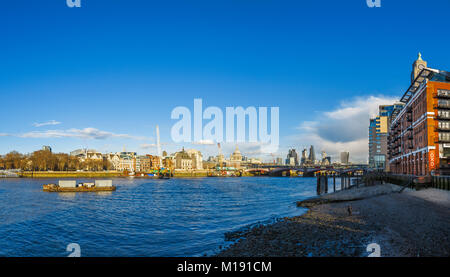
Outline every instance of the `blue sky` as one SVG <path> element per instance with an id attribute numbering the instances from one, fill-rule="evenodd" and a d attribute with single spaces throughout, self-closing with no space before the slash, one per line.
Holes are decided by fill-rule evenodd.
<path id="1" fill-rule="evenodd" d="M 340 150 L 349 150 L 354 160 L 365 161 L 367 153 L 366 138 L 369 112 L 373 112 L 374 103 L 383 103 L 399 97 L 408 88 L 411 65 L 420 50 L 431 67 L 450 71 L 450 37 L 447 29 L 450 0 L 421 1 L 415 0 L 382 1 L 382 8 L 368 8 L 365 0 L 320 1 L 250 0 L 174 0 L 162 1 L 140 0 L 82 0 L 82 8 L 68 8 L 63 0 L 9 0 L 0 5 L 0 154 L 15 150 L 26 153 L 50 144 L 56 152 L 68 152 L 81 146 L 105 151 L 120 151 L 124 147 L 142 153 L 155 153 L 156 149 L 142 147 L 154 143 L 156 123 L 160 125 L 163 148 L 172 152 L 182 146 L 171 143 L 170 130 L 175 121 L 170 119 L 170 112 L 178 105 L 192 108 L 194 98 L 203 98 L 203 106 L 218 106 L 224 110 L 228 106 L 280 106 L 280 155 L 285 156 L 287 147 L 301 148 L 314 142 L 317 151 L 324 150 L 335 156 Z M 216 152 L 216 146 L 198 146 L 208 155 Z M 242 145 L 250 157 L 259 155 L 253 147 Z M 52 121 L 53 125 L 34 126 Z M 349 114 L 356 106 L 361 111 Z M 235 147 L 230 145 L 226 152 Z"/>

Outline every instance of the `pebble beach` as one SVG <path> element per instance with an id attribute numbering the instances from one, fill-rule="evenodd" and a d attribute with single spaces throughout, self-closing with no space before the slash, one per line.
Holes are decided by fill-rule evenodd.
<path id="1" fill-rule="evenodd" d="M 285 218 L 273 224 L 255 227 L 243 234 L 230 246 L 219 253 L 218 257 L 367 257 L 370 253 L 367 248 L 369 244 L 375 243 L 380 245 L 380 257 L 403 257 L 450 256 L 450 192 L 431 188 L 418 191 L 407 189 L 391 184 L 384 184 L 370 187 L 355 188 L 326 195 L 298 203 L 299 206 L 308 207 L 308 212 L 299 217 Z M 349 206 L 352 211 L 349 215 Z"/>

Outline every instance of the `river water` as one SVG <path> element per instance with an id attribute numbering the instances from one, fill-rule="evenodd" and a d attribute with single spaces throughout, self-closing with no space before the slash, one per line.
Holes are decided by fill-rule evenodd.
<path id="1" fill-rule="evenodd" d="M 296 207 L 295 202 L 316 195 L 316 178 L 243 177 L 241 178 L 211 178 L 158 180 L 154 179 L 113 179 L 113 183 L 117 186 L 117 191 L 97 193 L 50 193 L 42 191 L 42 183 L 57 183 L 57 179 L 0 179 L 0 256 L 39 256 L 62 257 L 71 254 L 65 250 L 69 243 L 79 243 L 82 256 L 154 256 L 193 256 L 212 255 L 225 245 L 224 234 L 231 231 L 235 231 L 258 222 L 267 222 L 280 217 L 301 215 L 306 209 Z M 78 179 L 80 183 L 91 179 Z"/>

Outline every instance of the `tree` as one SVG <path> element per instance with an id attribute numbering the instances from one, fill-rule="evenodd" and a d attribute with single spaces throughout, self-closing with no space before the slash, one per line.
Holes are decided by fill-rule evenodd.
<path id="1" fill-rule="evenodd" d="M 5 169 L 20 169 L 21 161 L 23 157 L 23 155 L 16 151 L 13 151 L 5 155 Z"/>
<path id="2" fill-rule="evenodd" d="M 0 169 L 4 169 L 6 168 L 6 164 L 4 156 L 1 156 L 0 154 Z"/>
<path id="3" fill-rule="evenodd" d="M 68 159 L 68 170 L 74 170 L 72 171 L 80 170 L 81 168 L 81 164 L 78 158 L 74 156 L 69 156 Z"/>
<path id="4" fill-rule="evenodd" d="M 68 168 L 69 161 L 69 157 L 67 154 L 61 153 L 57 153 L 59 154 L 55 154 L 55 155 L 57 162 L 57 170 L 62 171 L 66 171 Z"/>

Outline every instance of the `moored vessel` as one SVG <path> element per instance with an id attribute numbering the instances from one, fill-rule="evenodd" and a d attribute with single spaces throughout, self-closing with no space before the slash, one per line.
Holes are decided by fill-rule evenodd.
<path id="1" fill-rule="evenodd" d="M 43 191 L 50 192 L 93 192 L 112 191 L 116 191 L 116 186 L 112 186 L 112 180 L 96 180 L 95 183 L 83 183 L 77 184 L 76 181 L 68 180 L 59 180 L 59 184 L 43 184 Z"/>

